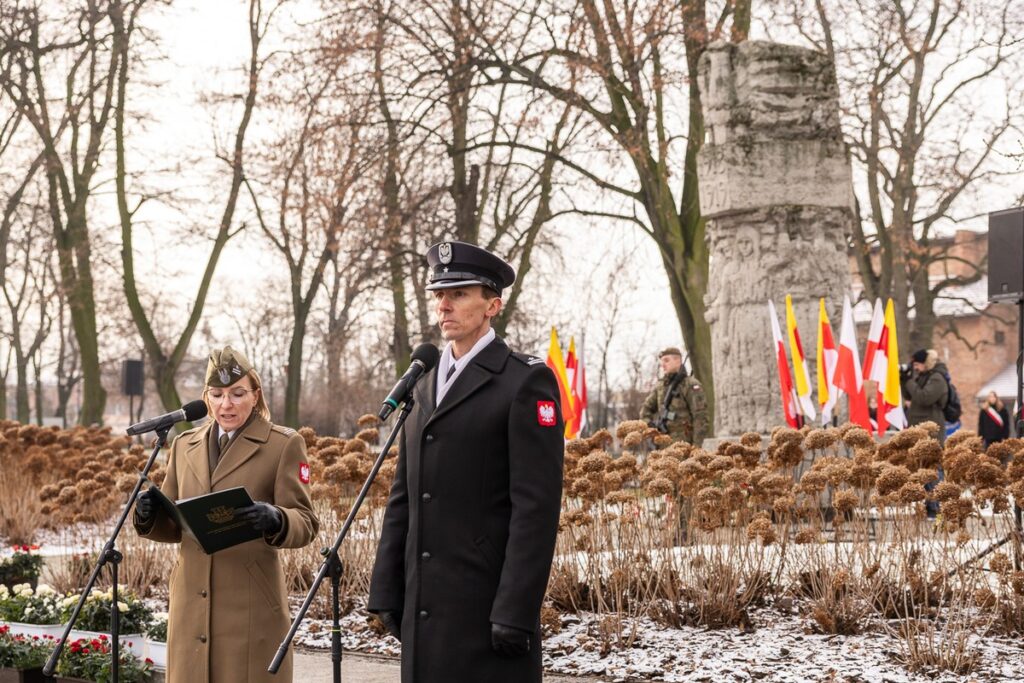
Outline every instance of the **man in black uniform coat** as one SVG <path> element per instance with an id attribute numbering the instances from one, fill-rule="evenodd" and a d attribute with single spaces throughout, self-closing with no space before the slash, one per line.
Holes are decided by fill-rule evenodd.
<path id="1" fill-rule="evenodd" d="M 385 514 L 367 605 L 402 642 L 402 683 L 539 683 L 542 678 L 539 614 L 552 562 L 560 510 L 564 440 L 557 386 L 553 373 L 540 359 L 511 352 L 491 328 L 491 319 L 501 311 L 500 291 L 514 282 L 515 272 L 505 261 L 474 245 L 450 241 L 432 246 L 427 255 L 438 323 L 447 345 L 437 366 L 419 381 L 413 393 L 414 406 L 401 436 L 398 465 Z"/>

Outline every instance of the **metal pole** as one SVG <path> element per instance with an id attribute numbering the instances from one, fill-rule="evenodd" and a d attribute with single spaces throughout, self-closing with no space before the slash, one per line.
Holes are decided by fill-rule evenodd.
<path id="1" fill-rule="evenodd" d="M 1016 436 L 1024 439 L 1024 386 L 1024 298 L 1018 300 L 1018 345 L 1017 368 L 1017 411 L 1015 416 L 1016 424 Z M 1017 541 L 1014 545 L 1014 564 L 1017 571 L 1022 568 L 1021 547 L 1022 519 L 1022 510 L 1021 505 L 1022 501 L 1016 500 L 1014 507 L 1014 522 Z"/>
<path id="2" fill-rule="evenodd" d="M 332 551 L 328 548 L 323 548 L 324 553 L 330 566 L 329 571 L 331 579 L 332 591 L 332 670 L 334 683 L 341 683 L 341 671 L 343 652 L 341 640 L 340 617 L 340 581 L 344 571 L 343 565 L 336 551 Z"/>
<path id="3" fill-rule="evenodd" d="M 112 630 L 117 627 L 117 565 L 123 557 L 115 548 L 116 540 L 133 506 L 161 448 L 165 443 L 170 428 L 156 431 L 157 438 L 154 448 L 137 481 L 126 503 L 111 535 L 104 547 L 84 589 L 55 648 L 43 668 L 44 676 L 52 676 L 56 668 L 58 660 L 88 596 L 93 588 L 104 565 L 110 562 L 113 572 L 114 600 L 112 606 L 111 617 Z M 112 654 L 115 658 L 112 663 L 112 681 L 117 682 L 119 645 L 116 636 L 113 632 Z"/>
<path id="4" fill-rule="evenodd" d="M 377 475 L 391 446 L 414 405 L 411 397 L 404 404 L 394 428 L 382 448 L 349 513 L 334 543 L 321 566 L 311 586 L 303 603 L 295 617 L 289 630 L 268 668 L 269 673 L 276 674 L 281 666 L 289 648 L 299 627 L 310 607 L 320 586 L 331 568 L 330 555 L 336 555 Z"/>

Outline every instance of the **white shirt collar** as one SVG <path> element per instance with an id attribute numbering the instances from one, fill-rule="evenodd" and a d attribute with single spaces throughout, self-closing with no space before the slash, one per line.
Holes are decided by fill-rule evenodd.
<path id="1" fill-rule="evenodd" d="M 219 424 L 217 425 L 218 433 L 218 441 L 220 436 L 226 433 L 230 441 L 233 437 L 237 430 L 229 431 L 231 432 L 226 432 L 221 428 Z"/>
<path id="2" fill-rule="evenodd" d="M 436 398 L 435 405 L 439 405 L 464 368 L 488 345 L 497 337 L 494 328 L 490 328 L 474 345 L 468 353 L 464 354 L 461 358 L 454 359 L 452 342 L 446 346 L 439 362 L 436 389 Z M 455 370 L 450 379 L 446 380 L 449 369 L 454 365 Z"/>

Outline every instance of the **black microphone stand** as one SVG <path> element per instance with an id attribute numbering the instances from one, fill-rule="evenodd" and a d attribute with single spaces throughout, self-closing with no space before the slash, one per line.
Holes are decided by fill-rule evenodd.
<path id="1" fill-rule="evenodd" d="M 103 549 L 88 581 L 55 648 L 43 668 L 44 676 L 52 676 L 64 647 L 85 602 L 92 590 L 104 565 L 109 564 L 111 568 L 112 589 L 111 618 L 111 652 L 112 660 L 110 683 L 118 683 L 120 646 L 119 640 L 118 567 L 124 556 L 116 549 L 116 540 L 140 492 L 141 488 L 161 449 L 165 445 L 170 426 L 156 430 L 157 438 L 154 448 L 133 489 L 114 529 Z"/>
<path id="2" fill-rule="evenodd" d="M 333 612 L 332 635 L 332 666 L 334 683 L 340 683 L 342 655 L 340 624 L 340 582 L 344 569 L 338 551 L 357 515 L 395 439 L 412 409 L 414 402 L 410 396 L 404 404 L 394 428 L 383 446 L 348 515 L 331 548 L 325 548 L 320 552 L 325 558 L 303 602 L 267 671 L 272 674 L 277 673 L 300 625 L 304 619 L 324 579 L 330 574 L 332 586 Z"/>
<path id="3" fill-rule="evenodd" d="M 1017 438 L 1024 438 L 1024 298 L 1017 300 L 1018 312 L 1018 355 L 1016 360 L 1017 378 L 1017 411 L 1014 417 L 1016 434 Z M 1022 501 L 1015 499 L 1014 510 L 1014 531 L 1017 541 L 1013 547 L 1014 561 L 1015 570 L 1020 571 L 1022 567 L 1022 557 L 1021 547 L 1024 536 L 1024 525 L 1022 521 Z"/>

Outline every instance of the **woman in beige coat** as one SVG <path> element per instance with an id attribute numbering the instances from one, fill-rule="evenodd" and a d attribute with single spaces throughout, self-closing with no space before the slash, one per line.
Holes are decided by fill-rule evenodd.
<path id="1" fill-rule="evenodd" d="M 227 347 L 210 354 L 204 394 L 212 419 L 200 427 L 182 433 L 173 441 L 162 492 L 173 501 L 244 485 L 256 504 L 236 512 L 263 533 L 264 537 L 208 555 L 167 516 L 148 492 L 139 497 L 134 522 L 139 535 L 161 542 L 180 543 L 179 552 L 169 580 L 168 683 L 219 683 L 293 680 L 290 654 L 275 677 L 266 671 L 291 622 L 279 549 L 304 547 L 314 539 L 320 525 L 312 509 L 304 440 L 293 430 L 271 424 L 257 374 L 241 354 Z"/>

